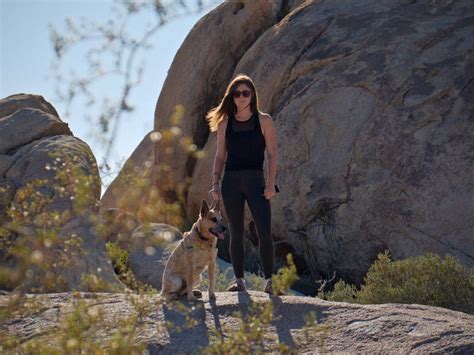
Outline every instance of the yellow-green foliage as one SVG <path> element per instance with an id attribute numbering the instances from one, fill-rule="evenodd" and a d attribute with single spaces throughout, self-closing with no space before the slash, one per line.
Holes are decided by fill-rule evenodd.
<path id="1" fill-rule="evenodd" d="M 235 312 L 231 315 L 236 318 L 238 322 L 238 327 L 233 329 L 229 328 L 215 331 L 209 345 L 200 351 L 201 354 L 242 354 L 285 353 L 297 353 L 298 349 L 291 348 L 283 342 L 278 343 L 270 330 L 271 323 L 277 320 L 274 315 L 273 303 L 269 302 L 261 303 L 251 302 L 247 312 Z M 314 310 L 308 314 L 303 316 L 305 321 L 298 339 L 298 347 L 303 347 L 307 344 L 313 346 L 316 339 L 318 342 L 318 350 L 321 352 L 326 352 L 325 343 L 327 337 L 332 328 L 330 324 L 319 324 Z"/>
<path id="2" fill-rule="evenodd" d="M 264 344 L 267 332 L 267 328 L 270 324 L 273 318 L 273 309 L 271 301 L 261 304 L 255 303 L 251 303 L 248 311 L 245 315 L 240 312 L 234 312 L 233 315 L 238 321 L 239 327 L 235 330 L 229 329 L 225 334 L 225 338 L 221 331 L 216 331 L 215 338 L 208 347 L 203 350 L 201 354 L 246 354 L 263 353 L 265 349 Z"/>
<path id="3" fill-rule="evenodd" d="M 112 262 L 112 265 L 117 274 L 122 274 L 127 271 L 128 253 L 127 251 L 120 248 L 117 243 L 107 242 L 106 245 L 106 251 L 107 255 Z"/>
<path id="4" fill-rule="evenodd" d="M 239 354 L 271 352 L 279 352 L 283 353 L 289 351 L 288 346 L 283 343 L 276 347 L 270 349 L 264 346 L 268 337 L 268 327 L 273 320 L 273 305 L 271 302 L 257 303 L 252 302 L 247 313 L 238 312 L 234 312 L 233 315 L 239 322 L 239 326 L 236 330 L 228 329 L 224 331 L 216 330 L 213 340 L 209 346 L 202 350 L 202 354 Z M 275 295 L 278 291 L 283 292 L 287 292 L 291 286 L 298 278 L 295 266 L 293 262 L 292 255 L 288 253 L 287 258 L 287 265 L 279 269 L 277 275 L 272 276 L 272 281 Z M 307 330 L 311 333 L 311 328 Z"/>
<path id="5" fill-rule="evenodd" d="M 144 344 L 136 344 L 134 338 L 140 330 L 139 322 L 140 310 L 131 299 L 137 313 L 114 320 L 107 320 L 101 309 L 82 300 L 80 295 L 76 295 L 71 310 L 59 318 L 59 327 L 51 327 L 50 329 L 42 330 L 41 335 L 22 342 L 17 338 L 2 339 L 0 350 L 9 352 L 13 350 L 18 353 L 33 354 L 62 354 L 66 353 L 117 354 L 141 354 L 144 348 Z M 33 299 L 18 303 L 18 310 L 13 315 L 19 312 L 33 318 L 35 312 L 44 311 Z M 104 338 L 105 331 L 112 336 Z"/>
<path id="6" fill-rule="evenodd" d="M 334 285 L 334 289 L 330 292 L 324 292 L 323 290 L 326 284 L 324 281 L 318 292 L 318 297 L 329 301 L 344 302 L 354 302 L 356 298 L 357 294 L 357 288 L 353 285 L 349 284 L 341 280 Z"/>
<path id="7" fill-rule="evenodd" d="M 173 162 L 172 158 L 178 151 L 185 152 L 192 159 L 203 159 L 206 155 L 206 151 L 198 149 L 191 136 L 184 135 L 180 126 L 186 114 L 185 108 L 181 105 L 177 105 L 173 114 L 169 119 L 169 127 L 161 130 L 152 132 L 148 138 L 156 145 L 156 149 L 164 159 L 158 164 L 153 165 L 151 161 L 146 161 L 138 173 L 134 163 L 125 164 L 117 180 L 119 185 L 126 186 L 116 198 L 116 207 L 122 210 L 135 211 L 136 217 L 143 222 L 161 222 L 170 224 L 181 228 L 186 222 L 183 218 L 183 207 L 186 203 L 186 193 L 189 189 L 192 179 L 188 177 L 184 178 L 176 175 L 177 171 L 174 167 L 166 163 L 166 161 Z"/>
<path id="8" fill-rule="evenodd" d="M 39 179 L 31 181 L 16 190 L 13 199 L 5 212 L 7 220 L 0 230 L 0 247 L 4 254 L 15 260 L 15 267 L 0 266 L 0 284 L 13 288 L 24 281 L 36 277 L 43 283 L 39 287 L 33 286 L 32 291 L 43 292 L 67 290 L 68 285 L 61 273 L 63 269 L 69 267 L 72 260 L 77 260 L 73 256 L 80 257 L 84 255 L 82 237 L 74 234 L 70 236 L 59 238 L 58 234 L 63 226 L 75 216 L 81 215 L 86 209 L 97 205 L 98 185 L 94 180 L 94 175 L 87 175 L 81 168 L 79 158 L 62 152 L 49 153 L 51 160 L 45 165 L 44 169 L 55 174 L 55 182 L 45 179 Z M 56 200 L 61 200 L 66 207 L 64 211 L 49 209 L 51 203 Z M 83 274 L 83 282 L 89 284 L 94 280 Z M 95 289 L 105 288 L 105 285 L 99 286 L 100 282 L 96 282 Z M 11 231 L 22 237 L 17 238 L 12 236 Z M 57 257 L 63 253 L 71 257 Z"/>
<path id="9" fill-rule="evenodd" d="M 158 291 L 151 286 L 137 280 L 135 276 L 128 266 L 128 252 L 120 248 L 117 243 L 107 242 L 106 245 L 106 252 L 119 279 L 130 289 L 142 294 L 145 293 L 154 294 Z"/>
<path id="10" fill-rule="evenodd" d="M 247 288 L 253 290 L 258 291 L 262 291 L 263 293 L 265 286 L 265 280 L 263 276 L 251 273 L 247 273 L 249 274 L 245 275 Z"/>
<path id="11" fill-rule="evenodd" d="M 370 268 L 366 276 L 364 285 L 358 295 L 358 299 L 363 303 L 380 303 L 384 302 L 403 303 L 414 303 L 453 308 L 470 300 L 474 300 L 474 272 L 463 266 L 453 256 L 448 255 L 444 258 L 432 253 L 393 262 L 390 259 L 389 254 L 380 254 L 378 259 Z"/>
<path id="12" fill-rule="evenodd" d="M 51 169 L 56 172 L 56 179 L 59 183 L 53 186 L 53 188 L 58 196 L 70 199 L 72 202 L 74 213 L 79 214 L 88 210 L 91 206 L 98 205 L 97 197 L 95 195 L 100 193 L 100 188 L 95 182 L 94 174 L 86 175 L 80 164 L 80 160 L 77 156 L 68 157 L 66 156 L 62 157 L 57 154 L 51 154 L 49 155 L 56 158 Z M 91 154 L 84 149 L 82 153 L 84 157 Z"/>
<path id="13" fill-rule="evenodd" d="M 94 215 L 97 210 L 100 187 L 95 175 L 82 170 L 81 161 L 63 152 L 54 155 L 44 168 L 55 175 L 55 180 L 35 180 L 16 190 L 3 217 L 0 229 L 0 247 L 4 254 L 15 259 L 15 266 L 1 265 L 0 270 L 0 282 L 13 288 L 30 278 L 36 278 L 42 282 L 37 291 L 41 292 L 62 290 L 69 291 L 70 286 L 62 276 L 62 270 L 72 262 L 79 260 L 84 251 L 83 239 L 78 234 L 59 238 L 58 234 L 66 223 L 76 216 L 91 214 L 91 223 L 100 222 L 100 218 Z M 127 253 L 109 242 L 107 252 L 122 281 L 133 290 L 138 291 L 139 295 L 128 294 L 136 311 L 130 316 L 120 317 L 111 323 L 107 316 L 96 309 L 81 302 L 75 302 L 69 314 L 59 316 L 60 328 L 42 329 L 37 335 L 24 334 L 6 335 L 0 330 L 0 352 L 51 354 L 76 353 L 103 353 L 140 354 L 143 347 L 136 345 L 142 316 L 151 312 L 144 293 L 157 291 L 139 283 L 127 267 Z M 164 222 L 180 227 L 182 222 L 182 206 L 185 202 L 185 193 L 189 187 L 190 179 L 177 179 L 171 165 L 146 163 L 144 167 L 147 173 L 142 176 L 135 170 L 127 176 L 131 179 L 125 184 L 126 188 L 118 206 L 124 210 L 137 210 L 136 216 L 143 222 Z M 170 120 L 171 127 L 158 132 L 153 132 L 151 137 L 164 155 L 173 156 L 175 148 L 184 149 L 192 158 L 199 159 L 204 157 L 204 152 L 199 150 L 190 137 L 184 135 L 179 125 L 185 109 L 179 105 Z M 26 317 L 35 318 L 35 310 L 30 301 L 23 298 L 23 293 L 10 293 L 8 306 L 0 308 L 0 322 Z M 81 285 L 89 285 L 84 288 L 94 291 L 106 290 L 113 291 L 112 287 L 106 285 L 96 274 L 82 274 Z M 65 211 L 51 210 L 51 205 L 59 198 Z M 106 230 L 98 236 L 103 239 L 108 229 L 100 225 L 92 225 L 98 230 Z M 196 321 L 189 316 L 185 326 L 195 326 Z M 162 197 L 161 190 L 166 193 L 167 199 Z M 169 191 L 176 193 L 168 196 Z"/>
<path id="14" fill-rule="evenodd" d="M 365 283 L 358 292 L 353 286 L 340 281 L 336 284 L 333 292 L 329 293 L 320 292 L 318 296 L 327 300 L 354 302 L 366 304 L 379 303 L 412 303 L 436 306 L 467 311 L 472 308 L 474 301 L 474 271 L 460 264 L 458 260 L 451 255 L 447 255 L 443 258 L 436 254 L 428 253 L 424 255 L 396 261 L 391 260 L 389 254 L 387 252 L 378 255 L 378 259 L 371 265 L 365 278 Z"/>
<path id="15" fill-rule="evenodd" d="M 287 293 L 291 286 L 298 280 L 298 276 L 295 264 L 294 263 L 292 254 L 288 253 L 287 256 L 287 266 L 279 269 L 277 275 L 272 275 L 272 281 L 273 293 L 276 294 L 283 293 Z"/>
<path id="16" fill-rule="evenodd" d="M 274 291 L 280 290 L 282 293 L 286 293 L 290 288 L 298 279 L 297 271 L 291 254 L 287 254 L 287 266 L 280 268 L 277 274 L 273 276 L 272 280 Z M 222 271 L 217 264 L 216 267 L 216 279 L 215 292 L 226 292 L 230 280 L 232 279 L 233 271 L 232 266 Z M 245 273 L 246 287 L 247 289 L 257 291 L 264 291 L 265 285 L 265 280 L 262 276 L 250 273 Z M 203 277 L 200 287 L 200 290 L 207 291 L 209 283 L 208 277 Z"/>

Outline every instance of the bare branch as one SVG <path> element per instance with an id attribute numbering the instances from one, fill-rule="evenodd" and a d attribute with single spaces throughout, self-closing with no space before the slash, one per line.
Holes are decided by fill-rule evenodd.
<path id="1" fill-rule="evenodd" d="M 111 16 L 100 24 L 85 20 L 77 23 L 70 19 L 66 19 L 63 33 L 50 25 L 50 37 L 55 55 L 52 65 L 56 81 L 56 92 L 60 101 L 65 102 L 67 115 L 73 102 L 84 99 L 90 108 L 98 102 L 103 102 L 97 119 L 88 118 L 94 130 L 99 126 L 100 132 L 92 132 L 105 149 L 105 154 L 100 165 L 101 171 L 108 165 L 113 148 L 119 132 L 122 118 L 134 110 L 134 106 L 130 99 L 132 93 L 141 83 L 146 64 L 143 58 L 145 52 L 153 47 L 152 40 L 162 26 L 173 19 L 198 13 L 205 9 L 209 9 L 222 1 L 216 0 L 201 1 L 197 0 L 166 1 L 160 0 L 117 0 L 111 10 Z M 80 45 L 86 45 L 87 49 L 84 56 L 86 69 L 78 68 L 83 73 L 79 76 L 73 71 L 67 75 L 63 74 L 61 64 L 67 63 L 67 54 Z M 112 78 L 120 82 L 116 91 L 108 95 L 97 91 L 96 84 Z M 142 16 L 151 16 L 154 22 L 141 29 L 135 23 Z"/>

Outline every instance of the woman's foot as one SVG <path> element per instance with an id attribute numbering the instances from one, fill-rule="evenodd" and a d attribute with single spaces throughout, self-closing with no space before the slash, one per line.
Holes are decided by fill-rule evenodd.
<path id="1" fill-rule="evenodd" d="M 245 280 L 241 278 L 237 278 L 227 289 L 227 291 L 235 292 L 236 291 L 246 291 L 245 282 Z"/>
<path id="2" fill-rule="evenodd" d="M 266 280 L 266 282 L 264 292 L 265 292 L 271 295 L 283 295 L 283 293 L 279 291 L 274 294 L 273 289 L 272 282 L 272 278 Z"/>

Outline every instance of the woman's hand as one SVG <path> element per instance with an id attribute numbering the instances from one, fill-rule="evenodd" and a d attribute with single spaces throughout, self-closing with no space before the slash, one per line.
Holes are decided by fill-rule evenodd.
<path id="1" fill-rule="evenodd" d="M 219 184 L 215 183 L 216 184 L 213 184 L 211 189 L 210 192 L 212 197 L 214 201 L 220 200 L 220 191 Z"/>
<path id="2" fill-rule="evenodd" d="M 275 196 L 276 194 L 275 188 L 274 185 L 267 185 L 264 190 L 264 194 L 265 198 L 269 200 Z"/>

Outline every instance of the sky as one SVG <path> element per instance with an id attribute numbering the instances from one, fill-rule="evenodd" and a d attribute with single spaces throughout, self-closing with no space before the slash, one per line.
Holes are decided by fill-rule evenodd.
<path id="1" fill-rule="evenodd" d="M 97 115 L 99 111 L 95 111 L 85 105 L 78 103 L 70 109 L 70 115 L 66 117 L 66 107 L 59 100 L 56 94 L 52 63 L 54 54 L 48 25 L 51 25 L 58 29 L 65 28 L 66 17 L 78 22 L 82 17 L 102 21 L 110 16 L 114 0 L 0 0 L 0 98 L 19 93 L 28 93 L 41 95 L 55 107 L 61 119 L 67 122 L 74 135 L 89 144 L 98 162 L 101 163 L 105 150 L 91 133 L 94 128 L 86 118 L 87 115 Z M 145 69 L 142 83 L 131 95 L 131 104 L 136 108 L 133 112 L 123 118 L 111 158 L 112 174 L 101 177 L 105 188 L 112 180 L 119 167 L 132 153 L 146 134 L 153 129 L 155 106 L 168 70 L 177 51 L 194 24 L 209 11 L 209 7 L 203 12 L 175 19 L 160 29 L 153 39 L 153 48 L 144 55 Z M 84 57 L 74 54 L 64 56 L 64 64 L 70 67 L 79 69 L 84 66 Z M 111 92 L 116 88 L 113 82 L 101 83 L 100 91 Z"/>

